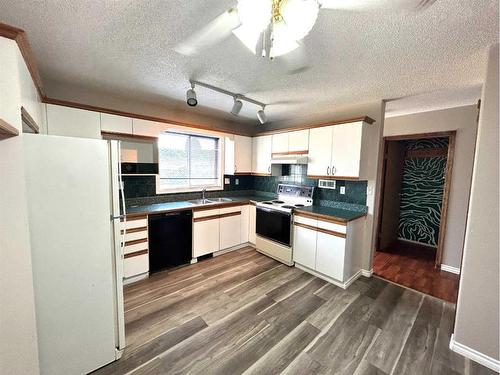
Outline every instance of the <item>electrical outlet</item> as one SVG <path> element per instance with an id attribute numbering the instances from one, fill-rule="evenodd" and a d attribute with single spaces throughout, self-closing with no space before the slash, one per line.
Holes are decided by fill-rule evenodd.
<path id="1" fill-rule="evenodd" d="M 340 186 L 340 194 L 344 195 L 345 193 L 345 186 Z"/>
<path id="2" fill-rule="evenodd" d="M 225 184 L 228 185 L 230 184 L 230 178 L 225 178 L 224 181 Z"/>
<path id="3" fill-rule="evenodd" d="M 239 180 L 237 177 L 235 180 L 235 185 L 239 185 Z"/>

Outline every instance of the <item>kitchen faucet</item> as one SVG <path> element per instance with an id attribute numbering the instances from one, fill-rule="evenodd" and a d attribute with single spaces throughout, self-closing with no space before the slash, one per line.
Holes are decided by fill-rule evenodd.
<path id="1" fill-rule="evenodd" d="M 205 186 L 202 190 L 202 200 L 205 200 L 206 187 Z"/>

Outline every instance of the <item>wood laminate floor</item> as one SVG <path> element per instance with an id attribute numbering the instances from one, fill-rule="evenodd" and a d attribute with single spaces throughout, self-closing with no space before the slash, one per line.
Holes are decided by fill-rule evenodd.
<path id="1" fill-rule="evenodd" d="M 373 268 L 375 275 L 379 276 L 385 279 L 407 287 L 453 303 L 457 301 L 459 282 L 459 275 L 448 272 L 442 271 L 434 266 L 435 250 L 428 247 L 415 244 L 399 242 L 382 251 L 376 251 L 374 255 Z"/>
<path id="2" fill-rule="evenodd" d="M 448 347 L 453 321 L 454 305 L 395 285 L 378 278 L 364 278 L 356 281 L 348 290 L 344 290 L 293 267 L 288 267 L 256 252 L 249 247 L 188 266 L 155 275 L 148 279 L 126 287 L 125 294 L 127 348 L 121 359 L 95 372 L 99 375 L 112 374 L 295 374 L 493 374 L 490 370 L 476 364 L 450 351 Z"/>

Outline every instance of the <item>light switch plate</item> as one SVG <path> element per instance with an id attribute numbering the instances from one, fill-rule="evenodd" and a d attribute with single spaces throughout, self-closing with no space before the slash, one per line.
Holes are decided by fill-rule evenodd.
<path id="1" fill-rule="evenodd" d="M 224 182 L 226 185 L 230 184 L 230 178 L 226 178 L 225 177 Z"/>
<path id="2" fill-rule="evenodd" d="M 341 186 L 340 189 L 340 194 L 344 195 L 345 193 L 345 186 Z"/>
<path id="3" fill-rule="evenodd" d="M 239 185 L 239 180 L 237 177 L 235 180 L 235 185 Z"/>

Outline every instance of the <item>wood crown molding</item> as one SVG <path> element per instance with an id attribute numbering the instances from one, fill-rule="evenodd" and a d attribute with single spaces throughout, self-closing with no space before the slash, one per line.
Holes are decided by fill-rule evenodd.
<path id="1" fill-rule="evenodd" d="M 316 128 L 329 126 L 338 125 L 362 121 L 368 124 L 374 124 L 375 120 L 367 116 L 358 117 L 347 119 L 313 124 L 304 125 L 296 127 L 290 127 L 274 130 L 260 132 L 254 135 L 255 136 L 271 135 L 289 132 Z"/>
<path id="2" fill-rule="evenodd" d="M 1 119 L 0 120 L 0 140 L 20 135 L 19 134 L 19 132 L 16 128 L 5 121 Z"/>
<path id="3" fill-rule="evenodd" d="M 17 44 L 20 51 L 40 97 L 42 100 L 46 98 L 46 94 L 36 62 L 35 58 L 30 45 L 26 32 L 23 30 L 6 24 L 0 23 L 0 36 L 3 37 L 14 40 Z"/>
<path id="4" fill-rule="evenodd" d="M 40 129 L 37 123 L 36 122 L 29 113 L 24 107 L 21 107 L 21 115 L 23 123 L 27 124 L 32 130 L 34 133 L 38 134 L 40 131 Z"/>

